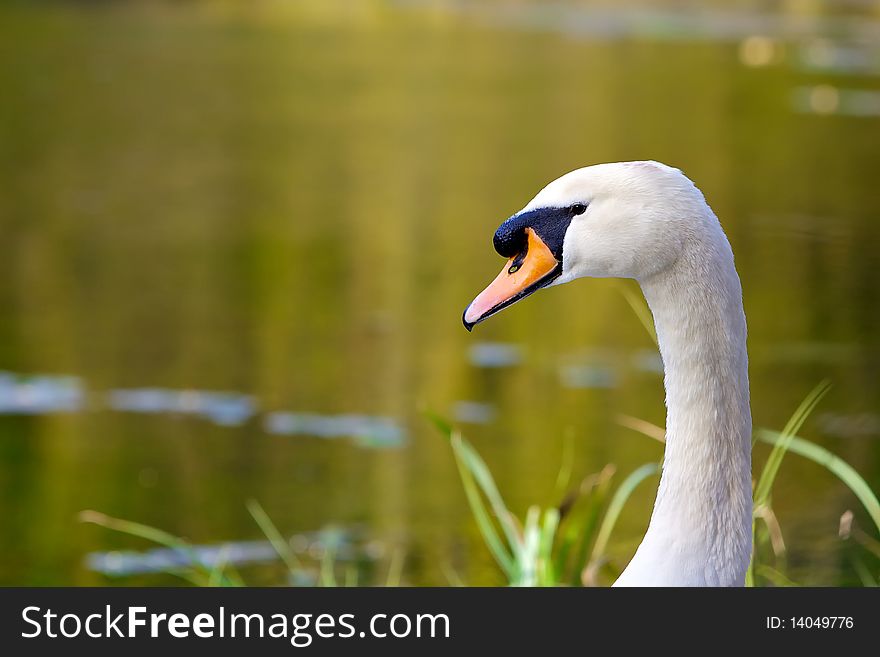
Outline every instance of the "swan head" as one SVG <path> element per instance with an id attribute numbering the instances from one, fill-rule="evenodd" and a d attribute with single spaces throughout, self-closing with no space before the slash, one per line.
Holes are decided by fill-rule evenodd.
<path id="1" fill-rule="evenodd" d="M 655 162 L 648 161 L 601 164 L 575 170 L 548 184 L 521 210 L 501 224 L 493 237 L 496 252 L 508 259 L 501 272 L 484 291 L 479 294 L 464 312 L 463 321 L 467 329 L 540 289 L 584 277 L 620 277 L 644 280 L 667 268 L 679 259 L 689 236 L 697 229 L 708 208 L 702 195 L 692 182 L 677 169 Z"/>

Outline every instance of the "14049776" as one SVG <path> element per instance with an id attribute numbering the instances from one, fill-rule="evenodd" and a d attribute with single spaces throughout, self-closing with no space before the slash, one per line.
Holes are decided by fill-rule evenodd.
<path id="1" fill-rule="evenodd" d="M 853 617 L 849 616 L 794 616 L 786 618 L 775 616 L 766 616 L 766 629 L 852 629 L 854 625 Z"/>

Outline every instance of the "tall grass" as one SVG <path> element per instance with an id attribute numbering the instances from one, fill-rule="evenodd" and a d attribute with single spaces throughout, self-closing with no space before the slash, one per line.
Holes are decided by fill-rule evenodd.
<path id="1" fill-rule="evenodd" d="M 144 539 L 152 543 L 180 553 L 187 565 L 165 571 L 166 573 L 178 577 L 191 584 L 198 586 L 241 586 L 243 583 L 237 572 L 221 557 L 214 563 L 208 563 L 201 558 L 198 551 L 187 541 L 162 530 L 139 523 L 111 517 L 99 512 L 89 510 L 79 513 L 79 521 L 98 525 L 131 536 Z"/>
<path id="2" fill-rule="evenodd" d="M 178 565 L 155 571 L 159 574 L 175 576 L 195 586 L 246 586 L 245 581 L 233 566 L 224 559 L 222 548 L 217 557 L 212 550 L 210 558 L 188 541 L 164 531 L 147 525 L 111 517 L 99 512 L 89 510 L 80 512 L 79 521 L 92 524 L 133 537 L 146 540 L 153 544 L 170 550 L 179 556 Z M 298 556 L 289 539 L 282 534 L 259 503 L 253 499 L 247 501 L 246 506 L 251 516 L 284 566 L 284 583 L 290 585 L 327 586 L 359 586 L 362 575 L 356 563 L 343 564 L 338 558 L 337 550 L 331 542 L 325 544 L 317 561 L 313 558 L 307 560 Z M 399 549 L 391 553 L 386 578 L 378 583 L 386 586 L 396 586 L 400 584 L 404 555 Z"/>
<path id="3" fill-rule="evenodd" d="M 611 485 L 616 470 L 610 466 L 588 477 L 561 499 L 558 505 L 545 508 L 530 506 L 522 522 L 508 509 L 485 462 L 471 444 L 456 430 L 442 419 L 430 415 L 436 427 L 448 438 L 461 478 L 467 500 L 484 542 L 509 584 L 515 586 L 542 586 L 596 584 L 602 569 L 613 568 L 606 554 L 608 542 L 621 512 L 630 496 L 641 482 L 659 472 L 659 463 L 647 463 L 630 473 L 612 493 Z"/>

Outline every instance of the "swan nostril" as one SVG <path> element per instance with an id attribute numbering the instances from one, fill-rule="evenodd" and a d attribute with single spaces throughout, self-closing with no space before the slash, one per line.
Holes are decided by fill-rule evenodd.
<path id="1" fill-rule="evenodd" d="M 501 255 L 508 258 L 514 257 L 521 252 L 527 247 L 527 236 L 524 229 L 514 230 L 505 230 L 503 225 L 496 233 L 493 240 L 495 250 Z"/>
<path id="2" fill-rule="evenodd" d="M 505 257 L 511 258 L 523 252 L 527 249 L 528 239 L 526 231 L 527 225 L 527 221 L 520 217 L 515 215 L 504 222 L 497 230 L 493 238 L 493 242 L 496 252 Z"/>
<path id="3" fill-rule="evenodd" d="M 528 253 L 528 241 L 526 238 L 526 242 L 524 247 L 516 256 L 507 271 L 509 275 L 517 272 L 521 267 Z"/>

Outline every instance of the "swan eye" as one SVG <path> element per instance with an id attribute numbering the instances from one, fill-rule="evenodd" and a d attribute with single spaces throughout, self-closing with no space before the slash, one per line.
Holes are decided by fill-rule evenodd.
<path id="1" fill-rule="evenodd" d="M 572 205 L 569 208 L 572 215 L 579 215 L 584 213 L 587 208 L 586 204 L 580 203 L 576 203 Z"/>

